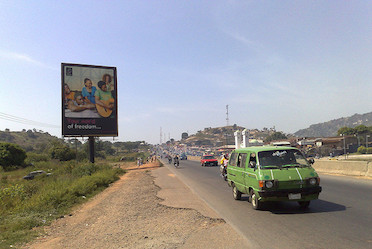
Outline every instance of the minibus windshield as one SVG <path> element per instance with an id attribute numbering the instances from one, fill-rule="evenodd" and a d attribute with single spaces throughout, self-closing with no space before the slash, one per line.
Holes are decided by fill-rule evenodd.
<path id="1" fill-rule="evenodd" d="M 258 159 L 260 167 L 264 169 L 286 168 L 299 167 L 308 167 L 310 166 L 308 162 L 301 152 L 298 150 L 294 149 L 290 149 L 282 150 L 279 149 L 277 150 L 264 151 L 258 152 Z"/>

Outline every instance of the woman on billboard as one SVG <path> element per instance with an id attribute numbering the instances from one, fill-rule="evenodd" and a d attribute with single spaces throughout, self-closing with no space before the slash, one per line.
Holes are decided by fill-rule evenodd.
<path id="1" fill-rule="evenodd" d="M 97 83 L 99 89 L 95 92 L 95 97 L 96 107 L 99 114 L 103 117 L 110 117 L 112 113 L 114 106 L 114 99 L 111 92 L 107 88 L 106 82 L 100 81 Z"/>

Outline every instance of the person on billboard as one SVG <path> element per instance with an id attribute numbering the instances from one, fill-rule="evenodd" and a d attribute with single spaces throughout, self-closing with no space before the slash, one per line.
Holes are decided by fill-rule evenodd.
<path id="1" fill-rule="evenodd" d="M 74 99 L 74 97 L 75 93 L 71 91 L 69 86 L 65 82 L 64 87 L 64 104 L 66 109 L 69 101 L 73 101 Z"/>
<path id="2" fill-rule="evenodd" d="M 99 114 L 103 117 L 109 117 L 112 113 L 114 106 L 114 100 L 112 94 L 107 88 L 106 82 L 100 81 L 97 83 L 99 89 L 95 92 L 95 97 L 96 107 Z"/>
<path id="3" fill-rule="evenodd" d="M 112 78 L 110 74 L 104 74 L 102 78 L 102 81 L 106 83 L 107 89 L 108 91 L 112 91 L 113 89 L 113 84 L 110 82 L 112 82 Z"/>
<path id="4" fill-rule="evenodd" d="M 112 81 L 112 76 L 109 74 L 104 74 L 102 78 L 102 81 L 106 83 L 107 89 L 107 90 L 111 92 L 112 96 L 116 95 L 114 93 L 114 89 L 113 89 L 114 87 Z"/>
<path id="5" fill-rule="evenodd" d="M 87 103 L 95 104 L 95 93 L 97 89 L 95 86 L 92 86 L 92 81 L 90 79 L 86 78 L 85 77 L 84 82 L 85 87 L 82 88 L 82 95 Z"/>
<path id="6" fill-rule="evenodd" d="M 80 112 L 89 109 L 94 109 L 95 107 L 95 105 L 94 104 L 85 102 L 83 97 L 81 94 L 77 93 L 75 96 L 74 100 L 69 100 L 68 103 L 68 109 L 72 111 L 73 112 Z"/>

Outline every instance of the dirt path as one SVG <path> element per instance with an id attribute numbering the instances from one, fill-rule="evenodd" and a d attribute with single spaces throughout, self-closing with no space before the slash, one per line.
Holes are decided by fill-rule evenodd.
<path id="1" fill-rule="evenodd" d="M 164 248 L 247 248 L 247 242 L 238 235 L 224 220 L 220 218 L 200 200 L 182 183 L 169 173 L 171 172 L 164 167 L 159 168 L 158 163 L 142 165 L 140 169 L 133 165 L 128 168 L 128 172 L 110 187 L 74 211 L 71 216 L 56 221 L 46 229 L 46 235 L 25 246 L 24 248 Z M 169 185 L 169 180 L 164 181 L 164 175 L 172 178 L 173 184 Z M 159 186 L 164 185 L 162 192 Z"/>

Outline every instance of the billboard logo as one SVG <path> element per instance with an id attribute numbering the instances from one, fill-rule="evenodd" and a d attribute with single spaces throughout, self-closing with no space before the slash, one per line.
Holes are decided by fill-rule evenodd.
<path id="1" fill-rule="evenodd" d="M 66 76 L 72 76 L 73 72 L 72 68 L 68 67 L 66 69 Z"/>

